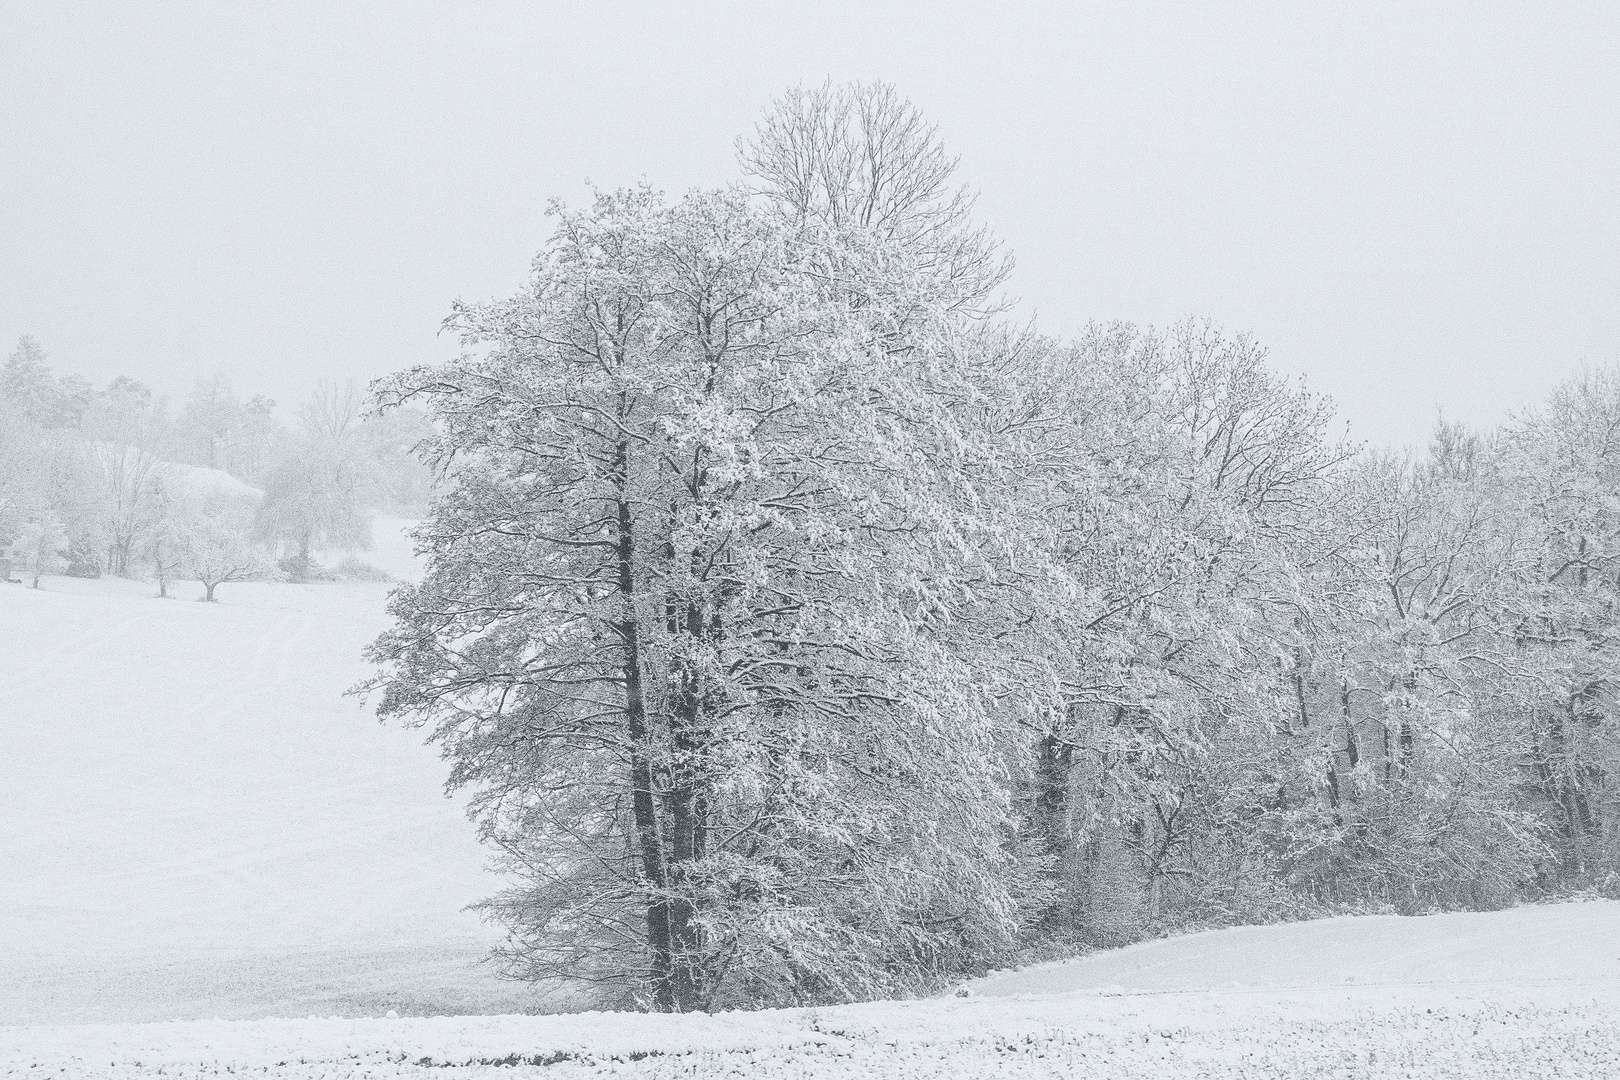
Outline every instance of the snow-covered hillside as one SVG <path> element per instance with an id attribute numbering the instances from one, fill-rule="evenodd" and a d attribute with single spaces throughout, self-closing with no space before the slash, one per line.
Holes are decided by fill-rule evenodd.
<path id="1" fill-rule="evenodd" d="M 1041 965 L 981 980 L 968 986 L 975 995 L 1006 997 L 1101 991 L 1123 993 L 1344 986 L 1443 984 L 1539 984 L 1620 982 L 1620 902 L 1595 902 L 1529 906 L 1499 912 L 1451 913 L 1414 918 L 1391 915 L 1328 919 L 1272 926 L 1234 928 L 1146 942 L 1061 963 Z"/>
<path id="2" fill-rule="evenodd" d="M 222 470 L 168 461 L 162 463 L 158 470 L 163 479 L 177 490 L 195 498 L 214 496 L 226 497 L 249 502 L 255 502 L 263 497 L 263 491 Z"/>
<path id="3" fill-rule="evenodd" d="M 1620 1066 L 1620 903 L 1596 902 L 1489 914 L 1401 919 L 1367 918 L 1200 934 L 981 980 L 963 997 L 709 1016 L 602 1014 L 401 1019 L 310 1019 L 0 1029 L 0 1075 L 183 1078 L 245 1073 L 292 1077 L 454 1077 L 573 1076 L 825 1078 L 1021 1077 L 1172 1078 L 1437 1077 L 1614 1077 Z"/>
<path id="4" fill-rule="evenodd" d="M 344 1011 L 459 1012 L 530 1008 L 531 996 L 479 966 L 494 932 L 463 907 L 499 889 L 459 804 L 441 795 L 447 768 L 417 732 L 379 725 L 362 703 L 341 694 L 367 672 L 359 653 L 383 626 L 386 584 L 227 584 L 214 605 L 189 602 L 200 587 L 182 582 L 171 600 L 156 599 L 149 583 L 46 578 L 43 590 L 0 585 L 0 809 L 0 1023 L 158 1019 Z M 384 556 L 396 573 L 410 568 L 395 539 Z"/>

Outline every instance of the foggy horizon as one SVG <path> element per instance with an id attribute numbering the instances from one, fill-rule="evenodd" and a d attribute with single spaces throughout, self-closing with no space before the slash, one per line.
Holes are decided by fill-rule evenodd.
<path id="1" fill-rule="evenodd" d="M 1018 261 L 1008 292 L 1043 332 L 1067 336 L 1091 321 L 1165 325 L 1191 315 L 1257 338 L 1277 369 L 1332 397 L 1355 440 L 1422 446 L 1438 414 L 1479 427 L 1500 422 L 1579 369 L 1620 358 L 1620 214 L 1611 195 L 1620 137 L 1617 10 L 1598 3 L 1537 12 L 1381 5 L 1326 23 L 1304 8 L 1110 10 L 1024 5 L 991 13 L 904 5 L 729 17 L 721 7 L 672 11 L 629 5 L 592 13 L 525 5 L 372 7 L 300 5 L 266 11 L 200 6 L 21 5 L 5 42 L 0 124 L 8 143 L 0 208 L 0 339 L 35 336 L 59 372 L 139 378 L 179 403 L 196 379 L 223 373 L 244 397 L 263 392 L 292 407 L 317 378 L 362 380 L 456 354 L 456 341 L 437 331 L 453 300 L 510 296 L 548 235 L 547 201 L 585 202 L 587 178 L 606 190 L 645 181 L 673 195 L 738 179 L 731 146 L 787 87 L 856 78 L 890 81 L 931 120 L 979 199 L 977 214 Z"/>

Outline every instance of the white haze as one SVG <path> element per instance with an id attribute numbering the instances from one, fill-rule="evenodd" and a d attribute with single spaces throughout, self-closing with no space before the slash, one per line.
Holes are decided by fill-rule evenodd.
<path id="1" fill-rule="evenodd" d="M 585 177 L 610 188 L 647 179 L 671 192 L 731 180 L 730 143 L 788 83 L 854 78 L 891 80 L 935 121 L 981 198 L 980 213 L 1020 258 L 1012 287 L 1045 329 L 1066 333 L 1092 319 L 1166 323 L 1189 314 L 1212 317 L 1269 345 L 1276 366 L 1335 396 L 1357 437 L 1420 445 L 1437 416 L 1493 425 L 1583 365 L 1620 357 L 1620 205 L 1612 198 L 1620 135 L 1620 9 L 1611 4 L 1366 4 L 1328 14 L 1317 4 L 877 4 L 443 4 L 115 5 L 8 3 L 0 55 L 0 342 L 34 333 L 60 372 L 141 377 L 178 398 L 198 376 L 226 372 L 242 391 L 296 402 L 316 377 L 364 378 L 455 350 L 436 330 L 452 299 L 509 295 L 544 238 L 548 197 L 586 198 Z"/>

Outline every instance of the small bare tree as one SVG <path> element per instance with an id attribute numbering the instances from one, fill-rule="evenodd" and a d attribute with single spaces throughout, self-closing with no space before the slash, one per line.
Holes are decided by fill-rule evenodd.
<path id="1" fill-rule="evenodd" d="M 186 521 L 183 530 L 183 561 L 186 573 L 200 582 L 205 588 L 204 602 L 214 602 L 217 586 L 229 582 L 266 579 L 275 575 L 276 568 L 268 556 L 251 542 L 248 529 L 249 514 L 225 500 L 210 500 Z"/>
<path id="2" fill-rule="evenodd" d="M 46 574 L 59 573 L 66 567 L 66 561 L 59 552 L 67 543 L 61 523 L 54 514 L 47 513 L 37 520 L 23 525 L 17 551 L 21 560 L 21 569 L 31 577 L 31 588 L 39 589 L 41 577 Z"/>
<path id="3" fill-rule="evenodd" d="M 161 476 L 153 481 L 152 498 L 154 506 L 154 522 L 148 535 L 145 553 L 158 582 L 160 598 L 168 598 L 168 584 L 184 572 L 186 554 L 184 504 Z"/>

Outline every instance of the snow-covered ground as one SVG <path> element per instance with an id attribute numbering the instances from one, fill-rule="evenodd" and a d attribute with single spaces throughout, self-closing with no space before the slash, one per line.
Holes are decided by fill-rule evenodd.
<path id="1" fill-rule="evenodd" d="M 1592 902 L 1477 915 L 1349 919 L 1194 935 L 979 980 L 964 997 L 716 1015 L 656 1016 L 621 1014 L 354 1019 L 323 1018 L 0 1029 L 0 1076 L 115 1076 L 456 1077 L 569 1076 L 830 1078 L 1017 1077 L 1177 1078 L 1436 1077 L 1620 1077 L 1620 903 Z"/>
<path id="2" fill-rule="evenodd" d="M 367 674 L 360 651 L 384 627 L 387 584 L 225 584 L 215 605 L 191 602 L 201 586 L 182 582 L 171 600 L 156 599 L 150 583 L 46 578 L 40 591 L 0 584 L 0 988 L 0 1024 L 34 1021 L 104 1021 L 398 1010 L 403 1013 L 512 1011 L 534 1007 L 532 995 L 479 965 L 496 935 L 464 907 L 499 889 L 459 803 L 441 795 L 447 767 L 417 732 L 382 726 L 345 689 Z M 388 522 L 370 559 L 397 574 L 411 572 L 410 551 Z"/>
<path id="3" fill-rule="evenodd" d="M 1241 927 L 1145 942 L 1060 963 L 1041 965 L 971 983 L 975 994 L 1003 997 L 1082 991 L 1116 993 L 1408 985 L 1524 985 L 1620 983 L 1620 902 L 1591 902 L 1529 906 L 1497 912 L 1451 913 L 1420 917 L 1376 916 L 1328 919 L 1271 926 Z"/>

